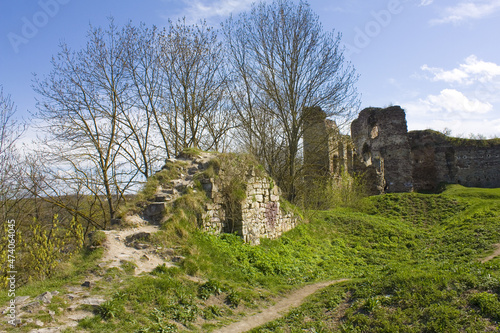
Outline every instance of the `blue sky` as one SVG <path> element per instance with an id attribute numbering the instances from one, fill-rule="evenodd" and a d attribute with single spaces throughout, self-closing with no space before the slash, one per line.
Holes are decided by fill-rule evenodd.
<path id="1" fill-rule="evenodd" d="M 431 128 L 436 130 L 451 129 L 453 135 L 467 136 L 471 133 L 500 137 L 500 44 L 497 39 L 500 28 L 500 0 L 310 0 L 309 4 L 318 15 L 326 30 L 335 30 L 342 33 L 348 57 L 360 75 L 357 87 L 362 96 L 362 107 L 400 105 L 407 111 L 409 130 Z M 253 1 L 249 0 L 26 0 L 6 1 L 0 2 L 0 83 L 18 106 L 19 116 L 28 116 L 27 110 L 35 110 L 35 95 L 31 87 L 32 74 L 45 75 L 51 70 L 50 58 L 58 52 L 60 41 L 65 41 L 75 50 L 85 45 L 88 26 L 107 26 L 107 17 L 112 16 L 119 25 L 130 20 L 163 27 L 169 18 L 174 19 L 185 16 L 191 23 L 204 18 L 215 27 L 231 13 L 235 14 L 248 9 Z"/>

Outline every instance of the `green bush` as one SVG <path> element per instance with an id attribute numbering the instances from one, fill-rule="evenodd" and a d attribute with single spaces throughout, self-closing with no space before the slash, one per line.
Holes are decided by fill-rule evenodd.
<path id="1" fill-rule="evenodd" d="M 235 308 L 240 304 L 241 300 L 241 295 L 239 292 L 232 290 L 226 297 L 225 301 L 230 307 Z"/>
<path id="2" fill-rule="evenodd" d="M 497 295 L 486 292 L 482 292 L 474 294 L 469 297 L 469 303 L 474 306 L 478 307 L 482 315 L 496 321 L 500 321 L 500 303 Z"/>
<path id="3" fill-rule="evenodd" d="M 220 317 L 224 315 L 224 313 L 222 309 L 216 305 L 212 305 L 203 309 L 203 315 L 204 319 L 209 320 L 213 319 L 216 317 Z"/>
<path id="4" fill-rule="evenodd" d="M 203 300 L 209 299 L 208 298 L 212 295 L 219 295 L 222 291 L 220 285 L 217 281 L 211 280 L 209 280 L 209 281 L 199 286 L 198 291 L 198 297 Z"/>

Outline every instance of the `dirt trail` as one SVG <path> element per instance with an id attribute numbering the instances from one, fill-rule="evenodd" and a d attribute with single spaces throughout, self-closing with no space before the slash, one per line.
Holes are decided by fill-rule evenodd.
<path id="1" fill-rule="evenodd" d="M 215 331 L 215 333 L 234 333 L 245 332 L 281 317 L 289 310 L 299 306 L 306 297 L 321 289 L 333 284 L 345 281 L 348 279 L 342 279 L 340 280 L 330 281 L 318 283 L 306 286 L 294 292 L 287 297 L 279 301 L 274 305 L 266 309 L 261 312 L 248 317 L 240 321 Z"/>
<path id="2" fill-rule="evenodd" d="M 134 262 L 137 266 L 135 273 L 136 275 L 144 272 L 148 272 L 152 270 L 157 266 L 165 263 L 168 267 L 173 265 L 153 253 L 148 249 L 142 250 L 127 246 L 125 242 L 126 238 L 129 236 L 143 232 L 148 233 L 154 233 L 160 230 L 156 225 L 143 225 L 135 228 L 123 230 L 113 230 L 105 231 L 107 238 L 105 245 L 107 249 L 102 260 L 103 263 L 107 263 L 106 267 L 120 267 L 121 261 L 124 260 Z"/>
<path id="3" fill-rule="evenodd" d="M 492 255 L 491 255 L 480 260 L 483 264 L 484 263 L 493 259 L 500 255 L 500 244 L 497 244 L 493 245 L 495 248 L 495 250 Z"/>

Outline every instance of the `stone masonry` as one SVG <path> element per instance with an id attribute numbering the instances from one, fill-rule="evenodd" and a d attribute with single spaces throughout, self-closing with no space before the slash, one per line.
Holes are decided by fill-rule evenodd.
<path id="1" fill-rule="evenodd" d="M 352 122 L 350 140 L 339 135 L 325 118 L 316 117 L 317 125 L 312 127 L 316 135 L 329 136 L 329 152 L 329 160 L 323 164 L 325 168 L 329 167 L 331 177 L 339 177 L 338 171 L 334 166 L 339 164 L 339 157 L 346 170 L 364 174 L 370 193 L 375 194 L 395 192 L 428 191 L 435 191 L 441 183 L 453 183 L 471 187 L 480 187 L 493 188 L 500 187 L 500 140 L 476 140 L 453 138 L 432 130 L 414 131 L 408 132 L 404 109 L 398 106 L 392 106 L 387 108 L 367 108 L 361 111 L 357 119 Z M 304 158 L 313 154 L 305 144 Z M 306 141 L 314 142 L 314 133 L 310 132 Z M 317 131 L 321 127 L 330 128 L 330 131 Z M 315 168 L 321 170 L 321 165 Z"/>
<path id="2" fill-rule="evenodd" d="M 368 108 L 361 111 L 357 119 L 352 122 L 351 127 L 351 136 L 359 158 L 370 174 L 375 175 L 374 179 L 368 184 L 372 186 L 372 192 L 407 192 L 413 190 L 412 171 L 412 165 L 410 157 L 410 145 L 407 133 L 407 128 L 404 110 L 396 106 L 385 109 L 375 108 Z"/>
<path id="3" fill-rule="evenodd" d="M 254 168 L 250 168 L 246 175 L 244 200 L 229 203 L 220 190 L 224 185 L 224 171 L 219 172 L 219 178 L 211 178 L 203 181 L 203 187 L 211 201 L 206 206 L 206 213 L 203 217 L 203 227 L 205 231 L 216 233 L 235 233 L 241 236 L 245 242 L 255 245 L 260 244 L 260 238 L 276 239 L 283 233 L 292 229 L 297 225 L 297 218 L 293 214 L 284 212 L 281 208 L 280 197 L 281 191 L 268 176 L 261 177 L 257 175 Z"/>
<path id="4" fill-rule="evenodd" d="M 174 165 L 182 168 L 180 178 L 171 181 L 169 185 L 165 185 L 158 187 L 154 202 L 145 209 L 144 214 L 150 220 L 159 220 L 161 214 L 167 205 L 174 202 L 177 198 L 181 197 L 186 188 L 191 188 L 196 191 L 195 179 L 200 182 L 201 187 L 208 197 L 204 212 L 200 218 L 200 227 L 207 232 L 216 233 L 235 233 L 242 237 L 244 241 L 255 245 L 260 243 L 260 238 L 276 239 L 283 233 L 292 229 L 297 225 L 298 217 L 284 211 L 281 206 L 280 199 L 281 191 L 274 181 L 262 171 L 256 172 L 256 165 L 236 165 L 237 169 L 244 170 L 241 172 L 243 179 L 239 182 L 244 188 L 244 194 L 239 199 L 227 198 L 228 174 L 223 165 L 214 169 L 215 174 L 207 178 L 204 173 L 210 166 L 211 160 L 219 158 L 217 153 L 201 153 L 196 156 L 181 155 L 176 159 L 168 159 L 168 165 Z"/>
<path id="5" fill-rule="evenodd" d="M 305 121 L 303 138 L 304 146 L 304 169 L 305 178 L 311 180 L 321 177 L 328 176 L 340 177 L 343 171 L 351 172 L 353 168 L 352 147 L 352 143 L 349 137 L 341 134 L 339 129 L 335 121 L 328 119 L 326 113 L 318 106 L 313 108 L 307 108 L 308 116 Z"/>

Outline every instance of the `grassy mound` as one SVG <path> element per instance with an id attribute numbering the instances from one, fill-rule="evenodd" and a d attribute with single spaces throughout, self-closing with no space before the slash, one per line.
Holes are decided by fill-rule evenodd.
<path id="1" fill-rule="evenodd" d="M 365 216 L 348 222 L 344 213 L 341 218 L 336 212 L 324 212 L 320 219 L 332 222 L 332 228 L 338 231 L 350 246 L 356 248 L 364 264 L 362 278 L 330 287 L 281 319 L 253 331 L 256 332 L 324 331 L 329 332 L 481 332 L 496 331 L 500 313 L 500 259 L 496 258 L 484 264 L 478 261 L 492 249 L 492 244 L 500 242 L 500 205 L 497 197 L 500 189 L 478 189 L 451 186 L 440 195 L 401 194 L 373 197 L 369 198 L 368 213 L 379 217 L 369 219 Z"/>
<path id="2" fill-rule="evenodd" d="M 264 240 L 260 246 L 250 246 L 234 235 L 212 235 L 191 229 L 179 236 L 179 230 L 166 228 L 152 240 L 171 239 L 183 259 L 176 268 L 158 266 L 152 273 L 137 277 L 120 270 L 102 272 L 107 282 L 101 286 L 101 293 L 107 295 L 108 301 L 95 310 L 96 316 L 82 320 L 77 328 L 92 332 L 179 332 L 184 331 L 207 332 L 238 319 L 242 314 L 268 304 L 274 296 L 314 281 L 347 278 L 351 280 L 327 288 L 284 317 L 255 330 L 255 332 L 494 332 L 500 319 L 500 257 L 482 264 L 479 260 L 492 252 L 494 244 L 500 243 L 500 189 L 486 190 L 451 186 L 441 194 L 395 194 L 365 198 L 359 209 L 343 208 L 327 211 L 305 212 L 310 220 L 276 240 Z M 181 207 L 189 220 L 191 206 L 187 204 Z"/>

